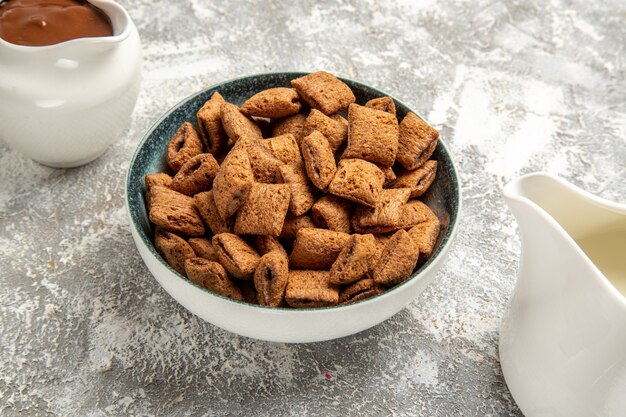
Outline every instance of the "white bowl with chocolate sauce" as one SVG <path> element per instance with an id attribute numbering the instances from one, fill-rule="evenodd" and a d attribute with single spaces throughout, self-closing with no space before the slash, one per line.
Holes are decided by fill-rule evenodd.
<path id="1" fill-rule="evenodd" d="M 0 106 L 0 139 L 16 150 L 36 161 L 48 166 L 65 168 L 83 165 L 99 157 L 119 136 L 128 124 L 139 92 L 141 69 L 141 46 L 138 33 L 128 13 L 118 4 L 111 0 L 93 0 L 89 3 L 81 0 L 54 0 L 43 5 L 32 0 L 6 0 L 0 2 Z"/>

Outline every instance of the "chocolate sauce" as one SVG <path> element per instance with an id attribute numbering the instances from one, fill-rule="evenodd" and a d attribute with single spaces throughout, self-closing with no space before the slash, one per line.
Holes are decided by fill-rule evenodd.
<path id="1" fill-rule="evenodd" d="M 13 44 L 31 46 L 43 46 L 55 44 L 78 38 L 112 36 L 113 32 L 111 22 L 107 15 L 97 8 L 84 0 L 0 0 L 0 38 Z"/>

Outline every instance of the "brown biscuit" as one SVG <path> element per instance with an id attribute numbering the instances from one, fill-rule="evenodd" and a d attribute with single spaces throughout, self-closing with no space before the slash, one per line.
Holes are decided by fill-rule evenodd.
<path id="1" fill-rule="evenodd" d="M 285 251 L 275 250 L 262 256 L 254 274 L 254 285 L 258 292 L 259 304 L 272 307 L 277 307 L 281 305 L 284 299 L 285 292 L 289 279 L 288 259 Z"/>
<path id="2" fill-rule="evenodd" d="M 216 206 L 222 219 L 228 219 L 235 213 L 244 202 L 254 182 L 254 177 L 245 145 L 243 144 L 234 146 L 222 163 L 215 177 L 213 184 L 213 194 Z"/>
<path id="3" fill-rule="evenodd" d="M 242 293 L 243 299 L 246 303 L 252 304 L 259 305 L 259 295 L 252 281 L 246 281 L 238 280 L 236 283 Z"/>
<path id="4" fill-rule="evenodd" d="M 186 259 L 195 257 L 195 253 L 191 246 L 182 238 L 173 233 L 157 228 L 155 232 L 154 244 L 157 251 L 172 268 L 185 277 L 185 271 L 184 264 Z"/>
<path id="5" fill-rule="evenodd" d="M 239 279 L 251 279 L 260 259 L 259 254 L 247 243 L 243 239 L 236 235 L 228 233 L 221 233 L 213 236 L 212 241 L 213 246 L 221 263 L 232 276 Z"/>
<path id="6" fill-rule="evenodd" d="M 403 206 L 402 213 L 399 225 L 399 228 L 407 229 L 419 224 L 430 220 L 437 219 L 436 215 L 432 211 L 426 204 L 418 200 L 411 200 Z"/>
<path id="7" fill-rule="evenodd" d="M 203 145 L 201 140 L 193 125 L 188 122 L 184 122 L 179 128 L 169 142 L 167 146 L 166 155 L 166 161 L 169 167 L 176 173 L 184 164 L 197 155 L 202 153 L 203 149 Z"/>
<path id="8" fill-rule="evenodd" d="M 387 97 L 382 97 L 370 100 L 365 105 L 366 107 L 386 112 L 396 116 L 396 109 L 394 100 L 390 97 L 386 96 Z"/>
<path id="9" fill-rule="evenodd" d="M 260 92 L 254 95 L 250 98 L 242 105 L 241 110 L 244 114 L 251 116 L 267 117 L 272 119 L 286 117 L 298 113 L 301 107 L 298 94 L 294 89 L 290 88 L 278 87 L 280 88 L 271 88 Z"/>
<path id="10" fill-rule="evenodd" d="M 331 74 L 323 71 L 319 71 L 291 81 L 291 85 L 296 89 L 300 97 L 313 108 L 318 110 L 327 115 L 331 115 L 346 107 L 355 101 L 355 97 L 348 85 L 341 81 Z"/>
<path id="11" fill-rule="evenodd" d="M 304 124 L 307 116 L 304 114 L 295 114 L 295 115 L 282 119 L 274 121 L 272 125 L 272 136 L 274 137 L 286 134 L 292 134 L 297 142 L 299 143 L 304 136 L 303 132 L 304 130 Z"/>
<path id="12" fill-rule="evenodd" d="M 298 165 L 302 164 L 302 158 L 298 144 L 295 139 L 294 135 L 290 134 L 285 134 L 280 136 L 270 138 L 261 142 L 265 147 L 269 149 L 274 156 L 286 164 L 294 164 Z"/>
<path id="13" fill-rule="evenodd" d="M 373 271 L 373 278 L 376 283 L 382 285 L 389 286 L 397 284 L 408 278 L 411 274 L 417 263 L 420 251 L 409 235 L 405 230 L 398 230 L 387 243 L 376 264 Z"/>
<path id="14" fill-rule="evenodd" d="M 272 184 L 276 182 L 278 174 L 278 169 L 285 164 L 281 160 L 274 156 L 270 149 L 264 145 L 265 140 L 261 140 L 245 138 L 242 141 L 245 145 L 249 158 L 255 181 L 263 183 Z"/>
<path id="15" fill-rule="evenodd" d="M 301 146 L 302 155 L 304 159 L 305 167 L 309 178 L 314 185 L 320 189 L 325 189 L 330 183 L 335 175 L 337 169 L 333 153 L 327 139 L 320 133 L 315 131 L 302 139 Z"/>
<path id="16" fill-rule="evenodd" d="M 185 267 L 189 280 L 217 294 L 239 301 L 244 301 L 243 295 L 235 283 L 227 274 L 223 266 L 218 263 L 199 257 L 186 260 Z"/>
<path id="17" fill-rule="evenodd" d="M 219 262 L 217 255 L 210 240 L 205 238 L 189 238 L 188 242 L 197 257 L 200 257 L 215 262 Z"/>
<path id="18" fill-rule="evenodd" d="M 198 193 L 212 188 L 213 180 L 219 168 L 219 165 L 211 153 L 203 153 L 192 158 L 180 168 L 174 177 L 169 188 L 187 195 L 192 196 Z"/>
<path id="19" fill-rule="evenodd" d="M 271 119 L 262 117 L 252 117 L 252 119 L 257 125 L 261 131 L 262 137 L 264 138 L 268 138 L 272 136 L 271 133 L 271 128 L 272 122 L 271 124 Z"/>
<path id="20" fill-rule="evenodd" d="M 213 195 L 213 191 L 208 191 L 206 192 L 202 192 L 197 194 L 193 197 L 195 205 L 202 218 L 213 234 L 228 232 L 233 232 L 234 217 L 230 217 L 226 220 L 222 219 L 218 211 Z"/>
<path id="21" fill-rule="evenodd" d="M 402 171 L 390 185 L 393 188 L 411 188 L 411 198 L 418 197 L 424 194 L 433 183 L 437 172 L 437 160 L 428 160 L 420 167 L 412 171 Z"/>
<path id="22" fill-rule="evenodd" d="M 286 254 L 286 252 L 279 240 L 275 237 L 267 235 L 263 235 L 261 236 L 257 236 L 254 243 L 259 254 L 265 255 L 273 251 L 280 251 Z"/>
<path id="23" fill-rule="evenodd" d="M 330 270 L 330 282 L 336 284 L 348 284 L 356 281 L 368 275 L 370 271 L 372 258 L 378 256 L 378 246 L 376 240 L 372 234 L 363 235 L 355 234 L 351 235 L 346 245 L 344 246 Z"/>
<path id="24" fill-rule="evenodd" d="M 384 189 L 381 194 L 378 204 L 374 208 L 361 206 L 356 208 L 353 218 L 354 229 L 358 232 L 365 232 L 373 228 L 379 228 L 392 227 L 389 231 L 399 229 L 403 221 L 402 217 L 404 213 L 403 209 L 409 198 L 411 189 L 405 188 L 399 189 Z"/>
<path id="25" fill-rule="evenodd" d="M 384 186 L 387 187 L 387 185 L 392 183 L 397 177 L 395 173 L 391 167 L 385 167 L 376 165 L 381 169 L 381 170 L 385 176 L 385 181 Z"/>
<path id="26" fill-rule="evenodd" d="M 330 118 L 341 123 L 347 130 L 349 126 L 349 123 L 347 119 L 345 118 L 340 114 L 337 113 L 332 115 L 331 114 Z"/>
<path id="27" fill-rule="evenodd" d="M 232 142 L 235 143 L 242 137 L 247 137 L 253 139 L 262 139 L 262 134 L 260 129 L 254 121 L 243 114 L 237 106 L 229 103 L 224 103 L 221 107 L 221 117 L 222 125 L 226 133 Z"/>
<path id="28" fill-rule="evenodd" d="M 287 215 L 284 222 L 282 232 L 281 230 L 280 238 L 292 239 L 296 237 L 298 230 L 306 228 L 314 228 L 316 227 L 312 220 L 310 216 L 306 215 L 296 216 Z"/>
<path id="29" fill-rule="evenodd" d="M 371 109 L 363 106 L 352 104 L 349 108 L 349 124 L 348 145 L 342 157 L 345 158 L 360 158 L 382 166 L 392 166 L 396 158 L 398 147 L 398 141 L 399 129 L 397 120 L 395 116 L 389 113 L 378 110 Z"/>
<path id="30" fill-rule="evenodd" d="M 373 279 L 369 278 L 364 278 L 347 287 L 340 292 L 339 301 L 342 304 L 348 304 L 356 302 L 384 292 L 384 288 L 375 283 Z"/>
<path id="31" fill-rule="evenodd" d="M 218 155 L 226 146 L 228 138 L 226 133 L 223 128 L 221 118 L 221 106 L 226 102 L 219 92 L 215 92 L 210 99 L 202 107 L 197 113 L 197 120 L 200 136 L 204 144 L 205 149 L 213 155 Z"/>
<path id="32" fill-rule="evenodd" d="M 290 306 L 298 308 L 310 308 L 331 306 L 337 304 L 339 300 L 339 289 L 337 285 L 331 284 L 328 280 L 329 272 L 325 271 L 301 270 L 290 270 L 288 283 L 285 294 L 285 300 Z"/>
<path id="33" fill-rule="evenodd" d="M 269 235 L 277 237 L 280 235 L 286 215 L 288 210 L 290 197 L 290 191 L 288 186 L 284 184 L 270 184 L 254 183 L 250 192 L 246 200 L 239 210 L 237 216 L 234 227 L 235 234 Z"/>
<path id="34" fill-rule="evenodd" d="M 398 162 L 404 166 L 407 170 L 415 170 L 427 161 L 433 153 L 436 147 L 439 136 L 439 132 L 410 111 L 405 117 L 400 124 L 399 133 L 399 141 L 397 157 Z"/>
<path id="35" fill-rule="evenodd" d="M 314 203 L 312 209 L 312 217 L 315 224 L 320 228 L 329 229 L 335 231 L 347 233 L 351 233 L 351 227 L 350 222 L 352 211 L 351 203 L 344 199 L 331 195 L 325 195 Z"/>
<path id="36" fill-rule="evenodd" d="M 290 256 L 290 268 L 299 269 L 324 270 L 329 270 L 339 254 L 350 238 L 350 234 L 332 231 L 326 229 L 308 228 L 302 228 L 297 231 L 293 250 Z"/>
<path id="37" fill-rule="evenodd" d="M 192 198 L 162 186 L 155 186 L 150 189 L 149 197 L 150 203 L 149 220 L 159 227 L 169 231 L 187 236 L 200 236 L 204 234 L 205 228 L 199 215 L 196 209 Z"/>
<path id="38" fill-rule="evenodd" d="M 426 259 L 432 255 L 440 230 L 440 221 L 435 216 L 435 218 L 419 224 L 409 229 L 409 233 L 414 242 L 419 248 L 420 256 Z"/>
<path id="39" fill-rule="evenodd" d="M 303 165 L 284 165 L 279 168 L 279 175 L 283 183 L 289 186 L 291 197 L 289 204 L 289 212 L 295 216 L 299 216 L 307 212 L 311 207 L 315 201 L 314 191 L 309 182 Z"/>
<path id="40" fill-rule="evenodd" d="M 344 125 L 342 122 L 334 120 L 316 109 L 312 109 L 305 122 L 303 135 L 308 135 L 315 131 L 320 132 L 327 139 L 332 150 L 334 152 L 344 143 L 347 138 L 348 132 L 348 126 Z"/>
<path id="41" fill-rule="evenodd" d="M 165 173 L 154 173 L 152 174 L 147 174 L 144 179 L 146 191 L 145 195 L 146 205 L 147 211 L 149 212 L 151 208 L 150 190 L 155 186 L 159 185 L 160 186 L 169 187 L 172 181 L 172 177 Z"/>
<path id="42" fill-rule="evenodd" d="M 383 172 L 374 164 L 360 159 L 342 159 L 339 163 L 337 173 L 330 184 L 328 189 L 330 193 L 370 207 L 375 207 L 380 197 L 385 179 Z"/>

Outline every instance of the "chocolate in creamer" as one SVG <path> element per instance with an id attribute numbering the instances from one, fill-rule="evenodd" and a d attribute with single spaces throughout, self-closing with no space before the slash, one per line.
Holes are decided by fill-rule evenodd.
<path id="1" fill-rule="evenodd" d="M 13 44 L 29 46 L 47 46 L 79 38 L 112 36 L 113 32 L 111 22 L 108 16 L 98 8 L 83 0 L 0 0 L 0 38 Z"/>

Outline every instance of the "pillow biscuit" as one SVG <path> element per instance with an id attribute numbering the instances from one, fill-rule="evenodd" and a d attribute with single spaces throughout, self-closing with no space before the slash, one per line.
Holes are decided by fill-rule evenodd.
<path id="1" fill-rule="evenodd" d="M 214 200 L 213 190 L 205 192 L 202 192 L 197 194 L 193 197 L 195 205 L 202 218 L 213 234 L 215 234 L 233 231 L 234 219 L 232 216 L 225 220 L 220 215 Z"/>
<path id="2" fill-rule="evenodd" d="M 240 279 L 252 279 L 255 270 L 259 262 L 260 258 L 259 254 L 247 243 L 243 239 L 236 235 L 228 233 L 221 233 L 213 236 L 212 243 L 220 262 L 229 273 L 234 277 Z"/>
<path id="3" fill-rule="evenodd" d="M 219 92 L 215 92 L 212 96 L 202 107 L 197 113 L 197 120 L 200 136 L 204 144 L 205 149 L 213 155 L 218 155 L 225 147 L 227 143 L 228 137 L 222 125 L 221 116 L 221 106 L 226 102 Z"/>
<path id="4" fill-rule="evenodd" d="M 389 286 L 397 284 L 408 278 L 414 269 L 417 263 L 420 251 L 411 238 L 408 232 L 404 230 L 398 230 L 389 240 L 379 257 L 373 271 L 373 278 L 375 282 L 381 285 Z"/>
<path id="5" fill-rule="evenodd" d="M 260 255 L 264 255 L 273 251 L 277 250 L 283 252 L 286 256 L 286 252 L 280 241 L 276 237 L 267 235 L 260 235 L 255 238 L 255 246 L 257 250 Z"/>
<path id="6" fill-rule="evenodd" d="M 382 97 L 373 99 L 367 102 L 366 102 L 365 106 L 369 108 L 386 112 L 392 114 L 396 117 L 396 109 L 394 100 L 390 97 Z"/>
<path id="7" fill-rule="evenodd" d="M 379 285 L 371 278 L 364 278 L 350 285 L 341 291 L 339 295 L 339 302 L 342 304 L 348 304 L 359 301 L 384 292 L 384 288 Z"/>
<path id="8" fill-rule="evenodd" d="M 382 166 L 392 166 L 396 158 L 398 150 L 398 143 L 399 131 L 398 122 L 395 116 L 389 113 L 369 108 L 355 104 L 351 104 L 349 108 L 349 123 L 348 144 L 342 158 L 358 158 L 366 160 Z"/>
<path id="9" fill-rule="evenodd" d="M 284 165 L 279 168 L 279 172 L 282 182 L 289 186 L 291 197 L 289 204 L 289 212 L 295 216 L 299 216 L 307 212 L 311 207 L 315 200 L 315 195 L 312 186 L 310 185 L 303 165 Z"/>
<path id="10" fill-rule="evenodd" d="M 336 305 L 339 300 L 339 286 L 332 284 L 328 281 L 329 272 L 325 271 L 301 270 L 289 270 L 289 278 L 285 294 L 285 300 L 291 307 L 304 308 L 322 307 Z"/>
<path id="11" fill-rule="evenodd" d="M 218 212 L 224 220 L 230 218 L 239 208 L 244 202 L 254 182 L 254 176 L 246 148 L 243 144 L 235 145 L 231 150 L 222 163 L 215 177 L 213 184 L 213 195 Z"/>
<path id="12" fill-rule="evenodd" d="M 311 182 L 319 189 L 325 189 L 330 183 L 335 175 L 337 169 L 333 153 L 328 141 L 320 132 L 314 131 L 303 139 L 301 143 L 301 149 L 304 160 L 306 171 Z"/>
<path id="13" fill-rule="evenodd" d="M 339 254 L 336 260 L 332 265 L 330 271 L 330 282 L 336 284 L 347 284 L 352 283 L 368 275 L 370 271 L 372 259 L 378 255 L 378 246 L 376 240 L 372 234 L 361 235 L 357 234 L 352 234 L 348 241 Z"/>
<path id="14" fill-rule="evenodd" d="M 270 149 L 264 145 L 265 140 L 261 140 L 246 138 L 241 140 L 245 145 L 253 172 L 255 181 L 265 183 L 271 184 L 276 182 L 279 167 L 285 164 L 281 160 L 274 156 Z"/>
<path id="15" fill-rule="evenodd" d="M 439 132 L 410 111 L 405 117 L 400 124 L 399 133 L 399 141 L 397 159 L 407 170 L 415 170 L 428 160 L 435 150 L 439 136 Z"/>
<path id="16" fill-rule="evenodd" d="M 176 172 L 188 161 L 197 155 L 202 153 L 203 149 L 203 145 L 201 140 L 193 125 L 188 122 L 184 122 L 179 128 L 169 142 L 167 146 L 166 155 L 166 161 L 169 167 L 175 172 Z"/>
<path id="17" fill-rule="evenodd" d="M 307 116 L 304 114 L 299 113 L 279 120 L 273 121 L 272 126 L 272 130 L 271 134 L 274 137 L 286 134 L 292 134 L 297 142 L 299 143 L 303 137 L 303 133 L 305 121 Z"/>
<path id="18" fill-rule="evenodd" d="M 237 106 L 226 102 L 221 105 L 221 117 L 222 125 L 226 133 L 232 142 L 235 143 L 242 137 L 247 137 L 253 139 L 262 139 L 262 134 L 260 129 L 256 123 L 241 112 Z"/>
<path id="19" fill-rule="evenodd" d="M 290 256 L 290 267 L 296 269 L 329 270 L 339 254 L 351 236 L 346 233 L 332 231 L 324 229 L 310 228 L 300 228 L 296 234 L 296 238 L 292 252 Z"/>
<path id="20" fill-rule="evenodd" d="M 259 305 L 258 293 L 252 281 L 246 281 L 238 280 L 237 285 L 241 292 L 243 297 L 243 301 L 250 304 L 254 304 Z"/>
<path id="21" fill-rule="evenodd" d="M 334 152 L 344 143 L 347 138 L 348 132 L 348 127 L 341 122 L 327 116 L 321 112 L 315 109 L 312 109 L 304 124 L 304 135 L 309 135 L 314 131 L 318 131 L 327 139 L 332 150 Z"/>
<path id="22" fill-rule="evenodd" d="M 310 216 L 306 215 L 296 216 L 287 215 L 285 219 L 281 233 L 279 237 L 281 238 L 292 239 L 296 237 L 298 230 L 306 228 L 314 228 L 316 227 L 312 220 Z"/>
<path id="23" fill-rule="evenodd" d="M 195 156 L 186 162 L 175 175 L 169 188 L 187 195 L 192 196 L 200 192 L 208 190 L 212 188 L 213 180 L 219 168 L 219 165 L 211 153 L 204 153 Z"/>
<path id="24" fill-rule="evenodd" d="M 330 193 L 370 207 L 375 207 L 380 197 L 385 179 L 383 172 L 374 164 L 361 159 L 342 159 L 339 163 L 338 169 L 335 176 L 330 184 L 328 189 Z"/>
<path id="25" fill-rule="evenodd" d="M 302 164 L 302 158 L 298 144 L 295 139 L 294 134 L 286 134 L 274 137 L 261 141 L 264 146 L 269 149 L 274 156 L 286 164 Z"/>
<path id="26" fill-rule="evenodd" d="M 313 108 L 318 110 L 327 115 L 333 114 L 346 107 L 355 101 L 355 97 L 351 89 L 344 83 L 331 74 L 323 71 L 319 71 L 291 81 L 291 85 L 296 89 L 300 97 Z"/>
<path id="27" fill-rule="evenodd" d="M 419 224 L 430 220 L 437 219 L 436 215 L 432 211 L 426 204 L 418 200 L 409 200 L 402 208 L 402 215 L 399 224 L 399 228 L 407 229 Z"/>
<path id="28" fill-rule="evenodd" d="M 280 306 L 284 299 L 285 292 L 289 279 L 288 257 L 284 251 L 276 250 L 262 256 L 254 274 L 254 284 L 258 292 L 259 304 L 267 306 L 276 307 Z"/>
<path id="29" fill-rule="evenodd" d="M 351 229 L 350 221 L 352 212 L 352 208 L 350 202 L 344 199 L 331 195 L 325 195 L 315 202 L 311 210 L 314 223 L 320 228 L 328 229 L 339 232 L 350 233 Z"/>
<path id="30" fill-rule="evenodd" d="M 217 255 L 210 240 L 205 238 L 189 238 L 188 242 L 197 257 L 203 258 L 215 262 L 219 262 Z"/>
<path id="31" fill-rule="evenodd" d="M 242 105 L 241 110 L 244 114 L 251 116 L 267 117 L 272 119 L 286 117 L 298 113 L 301 107 L 298 94 L 294 89 L 280 87 L 278 88 L 271 88 L 260 92 L 251 97 Z"/>
<path id="32" fill-rule="evenodd" d="M 185 260 L 191 258 L 195 257 L 195 253 L 191 246 L 182 238 L 175 234 L 159 228 L 155 232 L 155 247 L 158 253 L 164 258 L 167 263 L 179 273 L 184 276 L 186 276 L 184 266 Z"/>
<path id="33" fill-rule="evenodd" d="M 235 233 L 240 234 L 267 235 L 278 237 L 280 235 L 286 215 L 288 210 L 290 197 L 290 191 L 288 186 L 284 184 L 270 184 L 254 183 L 246 200 L 239 210 L 237 216 L 234 227 Z"/>
<path id="34" fill-rule="evenodd" d="M 150 192 L 153 187 L 158 185 L 163 186 L 168 188 L 171 184 L 172 180 L 171 176 L 165 173 L 154 173 L 145 175 L 144 179 L 146 192 L 145 193 L 145 198 L 147 211 L 149 212 L 151 208 L 151 203 Z"/>
<path id="35" fill-rule="evenodd" d="M 240 290 L 230 277 L 229 278 L 223 266 L 218 263 L 202 258 L 198 257 L 186 260 L 185 267 L 189 280 L 217 294 L 239 301 L 245 301 Z"/>
<path id="36" fill-rule="evenodd" d="M 150 207 L 149 216 L 150 221 L 160 228 L 187 236 L 200 236 L 204 234 L 205 228 L 199 215 L 196 209 L 192 198 L 162 186 L 155 186 L 150 189 L 149 198 L 151 203 Z"/>
<path id="37" fill-rule="evenodd" d="M 362 206 L 356 208 L 353 218 L 353 223 L 356 231 L 366 231 L 370 228 L 379 227 L 394 227 L 396 231 L 402 223 L 403 209 L 409 199 L 410 193 L 410 189 L 406 188 L 382 190 L 378 204 L 374 208 Z"/>
<path id="38" fill-rule="evenodd" d="M 405 171 L 400 173 L 395 180 L 389 185 L 393 188 L 411 188 L 411 198 L 418 197 L 424 194 L 429 188 L 435 180 L 437 169 L 437 160 L 428 160 L 420 167 L 412 171 Z"/>

